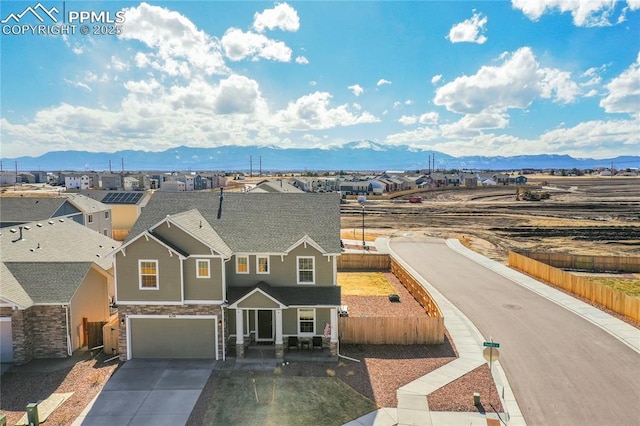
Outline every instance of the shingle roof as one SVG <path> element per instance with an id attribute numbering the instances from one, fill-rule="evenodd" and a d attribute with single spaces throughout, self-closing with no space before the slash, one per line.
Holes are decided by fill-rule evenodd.
<path id="1" fill-rule="evenodd" d="M 3 228 L 0 233 L 0 251 L 4 262 L 14 261 L 19 262 L 94 262 L 107 271 L 112 265 L 113 261 L 112 253 L 121 243 L 68 219 L 53 219 L 45 221 L 29 223 L 23 226 L 22 234 L 24 238 L 20 239 L 19 232 L 11 233 L 8 228 Z"/>
<path id="2" fill-rule="evenodd" d="M 339 306 L 341 303 L 341 287 L 337 286 L 300 286 L 272 287 L 267 283 L 262 281 L 251 287 L 229 287 L 227 290 L 227 298 L 229 303 L 232 304 L 256 289 L 256 288 L 287 306 Z"/>
<path id="3" fill-rule="evenodd" d="M 170 216 L 170 220 L 177 224 L 188 232 L 197 237 L 215 250 L 227 257 L 231 257 L 232 251 L 206 220 L 198 210 L 191 210 L 186 212 L 175 214 Z"/>
<path id="4" fill-rule="evenodd" d="M 211 192 L 186 193 L 156 192 L 149 202 L 131 231 L 127 241 L 160 222 L 168 215 L 173 215 L 197 208 L 200 213 L 233 252 L 283 253 L 295 243 L 307 235 L 328 253 L 340 253 L 340 199 L 338 193 L 312 194 L 263 194 L 225 193 L 222 201 L 221 218 L 217 218 L 220 202 L 218 194 Z"/>
<path id="5" fill-rule="evenodd" d="M 29 296 L 18 281 L 13 275 L 5 263 L 0 263 L 0 297 L 8 301 L 16 304 L 26 309 L 34 304 L 33 300 Z"/>
<path id="6" fill-rule="evenodd" d="M 0 197 L 0 222 L 13 222 L 22 223 L 48 219 L 52 217 L 60 208 L 67 201 L 66 197 Z"/>
<path id="7" fill-rule="evenodd" d="M 4 262 L 8 269 L 35 304 L 42 303 L 69 303 L 71 299 L 89 271 L 93 264 L 90 262 Z"/>
<path id="8" fill-rule="evenodd" d="M 101 202 L 81 194 L 68 194 L 67 197 L 70 203 L 80 210 L 85 213 L 101 212 L 110 209 L 110 206 L 105 205 Z"/>

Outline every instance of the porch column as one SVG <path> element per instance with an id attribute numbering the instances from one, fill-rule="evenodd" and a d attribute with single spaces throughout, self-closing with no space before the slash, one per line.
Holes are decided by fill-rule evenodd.
<path id="1" fill-rule="evenodd" d="M 329 345 L 331 356 L 338 356 L 338 312 L 337 308 L 331 308 L 330 311 L 331 326 L 330 345 Z"/>
<path id="2" fill-rule="evenodd" d="M 244 317 L 242 309 L 237 308 L 236 311 L 236 358 L 244 358 L 244 326 L 243 321 Z"/>
<path id="3" fill-rule="evenodd" d="M 276 309 L 275 312 L 275 357 L 278 359 L 283 359 L 284 357 L 283 332 L 282 334 L 282 309 Z"/>

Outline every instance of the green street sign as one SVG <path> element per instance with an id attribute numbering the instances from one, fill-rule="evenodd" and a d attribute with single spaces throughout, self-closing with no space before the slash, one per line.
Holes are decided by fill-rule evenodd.
<path id="1" fill-rule="evenodd" d="M 500 348 L 500 344 L 495 342 L 485 342 L 487 341 L 483 342 L 483 346 L 486 347 Z"/>

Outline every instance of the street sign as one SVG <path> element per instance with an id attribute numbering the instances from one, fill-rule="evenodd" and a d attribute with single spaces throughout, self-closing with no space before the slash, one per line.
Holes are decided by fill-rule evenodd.
<path id="1" fill-rule="evenodd" d="M 491 363 L 497 361 L 499 357 L 499 350 L 492 347 L 486 347 L 483 351 L 483 355 L 486 360 Z"/>
<path id="2" fill-rule="evenodd" d="M 500 348 L 500 344 L 495 342 L 485 342 L 487 341 L 483 342 L 483 346 L 486 347 Z"/>

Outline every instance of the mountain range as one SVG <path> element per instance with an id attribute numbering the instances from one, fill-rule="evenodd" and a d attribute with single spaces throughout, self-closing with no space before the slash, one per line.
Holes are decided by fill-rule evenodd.
<path id="1" fill-rule="evenodd" d="M 1 158 L 4 169 L 13 170 L 16 165 L 19 171 L 39 170 L 52 171 L 64 170 L 87 171 L 123 170 L 130 171 L 144 170 L 237 171 L 318 171 L 331 170 L 360 171 L 415 170 L 432 168 L 443 169 L 486 170 L 551 169 L 590 169 L 599 167 L 620 169 L 640 167 L 640 156 L 622 156 L 604 159 L 576 158 L 566 155 L 522 155 L 510 157 L 494 156 L 463 156 L 457 157 L 434 151 L 422 151 L 406 146 L 388 146 L 365 140 L 348 143 L 338 148 L 313 149 L 246 146 L 223 146 L 207 148 L 196 148 L 180 146 L 159 152 L 150 152 L 139 150 L 126 150 L 114 152 L 54 151 L 35 157 Z"/>

